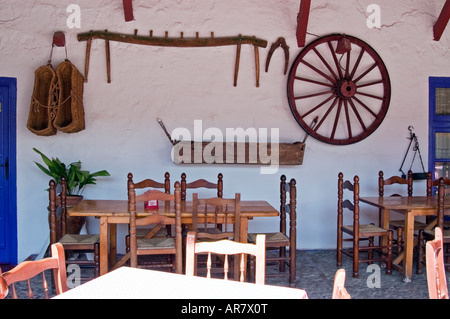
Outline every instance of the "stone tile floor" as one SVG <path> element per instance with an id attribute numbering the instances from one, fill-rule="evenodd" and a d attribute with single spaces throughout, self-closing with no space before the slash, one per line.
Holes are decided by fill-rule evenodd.
<path id="1" fill-rule="evenodd" d="M 375 265 L 370 268 L 365 264 L 360 264 L 360 278 L 355 278 L 351 277 L 352 267 L 351 259 L 344 256 L 343 267 L 347 271 L 346 287 L 353 299 L 428 299 L 426 274 L 417 275 L 414 270 L 412 281 L 408 283 L 403 282 L 401 272 L 394 270 L 392 275 L 386 275 L 385 270 Z M 307 290 L 309 298 L 314 299 L 330 299 L 331 297 L 334 276 L 337 269 L 336 265 L 335 250 L 327 250 L 307 251 L 299 250 L 297 253 L 297 272 L 296 287 Z M 288 278 L 287 277 L 275 277 L 267 278 L 266 284 L 288 286 Z M 43 298 L 42 290 L 35 290 L 35 298 Z M 266 271 L 269 273 L 277 271 L 276 266 L 268 266 Z M 27 284 L 23 284 L 18 290 L 24 291 Z M 40 282 L 41 278 L 38 278 L 39 282 L 36 286 L 40 286 Z M 91 272 L 91 269 L 86 269 L 85 272 Z M 26 299 L 26 293 L 21 297 Z"/>
<path id="2" fill-rule="evenodd" d="M 346 271 L 346 287 L 353 299 L 428 299 L 428 295 L 426 275 L 425 271 L 422 275 L 417 275 L 414 268 L 412 281 L 408 283 L 404 283 L 400 272 L 396 270 L 392 270 L 392 275 L 387 275 L 384 270 L 375 264 L 369 268 L 367 264 L 360 264 L 359 278 L 352 278 L 352 260 L 344 255 L 343 260 L 343 267 Z M 334 276 L 337 269 L 336 262 L 336 254 L 335 250 L 319 250 L 317 251 L 297 251 L 297 274 L 296 287 L 306 290 L 310 299 L 331 299 Z M 266 284 L 281 285 L 288 285 L 287 279 L 280 277 L 266 279 Z M 273 266 L 267 266 L 267 272 L 275 271 Z"/>

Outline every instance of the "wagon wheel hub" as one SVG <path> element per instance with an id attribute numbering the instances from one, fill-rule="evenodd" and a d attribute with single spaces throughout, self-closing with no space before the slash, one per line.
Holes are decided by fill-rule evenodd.
<path id="1" fill-rule="evenodd" d="M 337 85 L 336 86 L 336 94 L 341 98 L 349 98 L 353 97 L 356 93 L 357 89 L 356 84 L 352 81 L 343 79 L 343 80 L 338 81 Z"/>

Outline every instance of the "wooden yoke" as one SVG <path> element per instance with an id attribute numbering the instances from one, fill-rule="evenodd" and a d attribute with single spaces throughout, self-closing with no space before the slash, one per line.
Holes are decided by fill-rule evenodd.
<path id="1" fill-rule="evenodd" d="M 235 66 L 234 84 L 236 87 L 238 70 L 239 66 L 240 50 L 242 44 L 246 44 L 253 45 L 254 47 L 256 74 L 256 86 L 259 87 L 259 47 L 267 47 L 267 41 L 253 36 L 248 36 L 214 37 L 214 33 L 211 31 L 211 37 L 199 37 L 197 32 L 195 38 L 185 38 L 182 32 L 180 38 L 169 38 L 167 30 L 164 37 L 154 37 L 151 30 L 149 36 L 145 36 L 137 35 L 137 29 L 133 35 L 128 34 L 116 33 L 105 30 L 103 31 L 93 31 L 77 34 L 78 41 L 87 41 L 85 65 L 85 80 L 87 83 L 90 55 L 91 43 L 93 39 L 101 39 L 105 40 L 107 68 L 107 82 L 111 83 L 110 58 L 110 51 L 109 42 L 113 41 L 144 45 L 171 47 L 213 47 L 220 46 L 237 45 L 237 50 Z"/>

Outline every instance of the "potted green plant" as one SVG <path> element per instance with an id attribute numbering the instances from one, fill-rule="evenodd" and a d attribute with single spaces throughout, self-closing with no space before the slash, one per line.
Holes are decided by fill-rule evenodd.
<path id="1" fill-rule="evenodd" d="M 37 162 L 34 163 L 40 168 L 40 170 L 49 176 L 54 179 L 57 184 L 60 184 L 61 177 L 65 175 L 67 186 L 67 206 L 72 206 L 80 202 L 83 198 L 82 194 L 86 186 L 90 184 L 96 184 L 96 178 L 100 176 L 111 176 L 106 170 L 102 170 L 92 173 L 89 171 L 81 169 L 81 161 L 72 162 L 68 166 L 62 162 L 57 158 L 51 158 L 51 159 L 35 148 L 32 149 L 39 154 L 44 162 L 45 166 Z M 80 230 L 85 221 L 85 218 L 75 217 L 71 217 L 67 219 L 67 233 L 79 233 Z"/>
<path id="2" fill-rule="evenodd" d="M 106 170 L 103 170 L 92 173 L 86 170 L 81 170 L 81 161 L 73 162 L 68 165 L 66 165 L 57 158 L 50 159 L 36 148 L 32 149 L 40 155 L 46 167 L 39 163 L 35 162 L 36 165 L 46 174 L 54 179 L 57 184 L 59 184 L 62 176 L 66 176 L 67 188 L 67 196 L 81 196 L 85 188 L 89 184 L 96 184 L 96 177 L 103 176 L 111 176 Z"/>

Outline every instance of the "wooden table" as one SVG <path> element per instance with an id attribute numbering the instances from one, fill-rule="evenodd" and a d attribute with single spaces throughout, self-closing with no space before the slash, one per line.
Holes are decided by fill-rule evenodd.
<path id="1" fill-rule="evenodd" d="M 206 278 L 138 268 L 121 267 L 106 274 L 74 288 L 53 298 L 60 299 L 140 299 L 229 299 L 231 305 L 235 299 L 308 299 L 307 292 L 301 289 L 250 283 L 219 279 L 210 279 Z M 183 309 L 173 309 L 181 314 Z M 215 309 L 218 313 L 220 309 Z"/>
<path id="2" fill-rule="evenodd" d="M 414 242 L 414 220 L 416 216 L 424 216 L 437 215 L 438 204 L 437 201 L 437 196 L 409 196 L 407 197 L 395 196 L 389 197 L 360 197 L 360 201 L 365 203 L 382 209 L 382 227 L 389 230 L 390 211 L 394 211 L 397 213 L 404 214 L 405 221 L 404 238 L 404 250 L 402 254 L 395 259 L 393 263 L 397 265 L 403 260 L 403 282 L 410 282 L 412 277 L 413 254 Z M 445 208 L 450 208 L 450 203 L 446 203 Z"/>
<path id="3" fill-rule="evenodd" d="M 68 216 L 85 216 L 83 217 L 93 216 L 100 219 L 100 275 L 106 274 L 109 270 L 108 263 L 108 254 L 111 264 L 116 263 L 117 224 L 125 224 L 129 223 L 128 200 L 83 200 L 68 210 Z M 259 201 L 241 200 L 240 242 L 247 242 L 248 224 L 248 220 L 258 217 L 267 217 L 278 216 L 279 212 L 266 201 Z M 181 209 L 182 224 L 191 224 L 192 220 L 192 201 L 183 201 Z M 165 207 L 164 203 L 160 203 L 158 213 L 162 215 L 175 216 L 174 209 Z M 143 205 L 136 205 L 137 217 L 147 216 L 153 212 L 145 210 Z M 229 207 L 230 211 L 234 208 Z"/>

